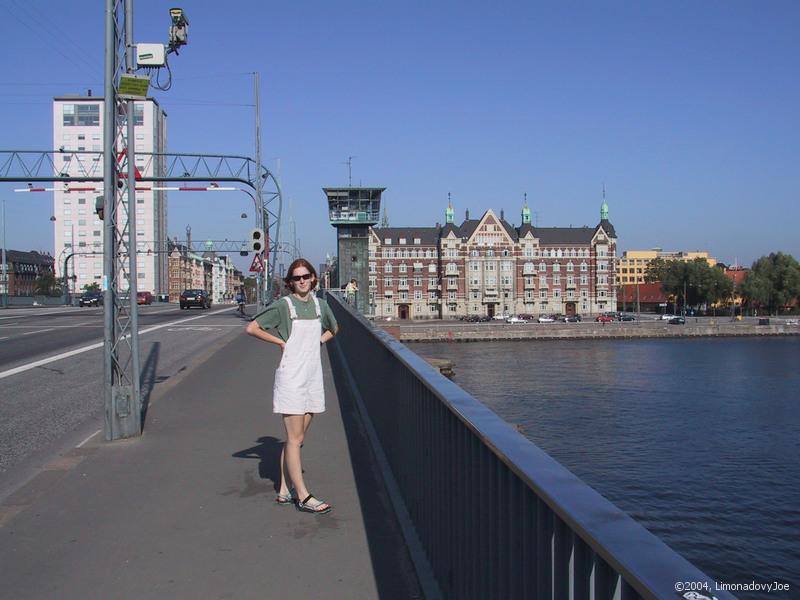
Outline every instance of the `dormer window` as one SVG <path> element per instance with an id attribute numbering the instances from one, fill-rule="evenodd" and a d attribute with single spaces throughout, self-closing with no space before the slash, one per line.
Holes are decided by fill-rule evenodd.
<path id="1" fill-rule="evenodd" d="M 392 238 L 385 238 L 384 240 L 384 244 L 387 245 L 391 245 L 392 243 Z"/>
<path id="2" fill-rule="evenodd" d="M 414 238 L 413 242 L 415 246 L 416 245 L 421 245 L 421 238 Z"/>
<path id="3" fill-rule="evenodd" d="M 405 245 L 406 243 L 406 238 L 399 238 L 399 244 L 401 245 Z"/>

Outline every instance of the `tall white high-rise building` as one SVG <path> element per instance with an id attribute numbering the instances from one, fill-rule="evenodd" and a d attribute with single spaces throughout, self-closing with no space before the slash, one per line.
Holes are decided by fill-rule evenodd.
<path id="1" fill-rule="evenodd" d="M 103 222 L 99 220 L 95 212 L 95 198 L 100 192 L 86 191 L 67 191 L 67 187 L 78 188 L 102 187 L 102 183 L 92 184 L 71 184 L 54 192 L 54 243 L 57 274 L 62 277 L 65 256 L 75 253 L 69 266 L 69 275 L 76 274 L 74 289 L 80 292 L 89 283 L 103 284 Z M 167 245 L 167 199 L 165 191 L 136 191 L 136 217 L 138 290 L 161 294 L 168 294 Z M 71 151 L 103 152 L 103 99 L 90 96 L 61 96 L 53 99 L 53 148 Z M 135 163 L 143 177 L 156 176 L 164 173 L 166 160 L 162 157 L 152 157 L 151 153 L 162 154 L 166 151 L 166 114 L 154 99 L 149 98 L 134 105 L 135 133 Z M 88 166 L 97 165 L 92 173 L 103 177 L 102 154 L 80 157 L 81 167 L 71 161 L 70 154 L 55 157 L 55 166 L 59 173 L 75 175 Z M 150 188 L 154 185 L 147 183 L 136 186 Z"/>

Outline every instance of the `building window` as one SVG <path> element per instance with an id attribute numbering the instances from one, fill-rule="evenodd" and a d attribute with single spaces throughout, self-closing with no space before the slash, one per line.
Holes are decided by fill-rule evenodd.
<path id="1" fill-rule="evenodd" d="M 582 262 L 580 266 L 580 271 L 582 272 L 586 272 L 588 269 L 588 267 L 586 263 L 584 262 Z"/>
<path id="2" fill-rule="evenodd" d="M 546 264 L 543 262 L 542 261 L 539 265 L 539 271 L 542 272 L 546 272 Z"/>
<path id="3" fill-rule="evenodd" d="M 391 245 L 392 241 L 392 239 L 390 238 L 385 238 L 384 240 L 384 244 L 387 245 Z"/>
<path id="4" fill-rule="evenodd" d="M 559 275 L 555 275 L 554 277 L 553 275 L 553 284 L 556 285 L 560 285 L 560 277 Z"/>
<path id="5" fill-rule="evenodd" d="M 413 242 L 415 245 L 420 245 L 421 243 L 421 238 L 415 238 L 414 237 Z"/>
<path id="6" fill-rule="evenodd" d="M 391 273 L 392 271 L 392 264 L 387 262 L 384 266 L 384 272 L 387 273 Z"/>
<path id="7" fill-rule="evenodd" d="M 554 263 L 552 267 L 553 272 L 559 272 L 560 270 L 560 263 Z"/>
<path id="8" fill-rule="evenodd" d="M 407 265 L 404 263 L 403 263 L 399 265 L 399 272 L 402 273 L 406 273 L 407 271 Z"/>
<path id="9" fill-rule="evenodd" d="M 62 122 L 63 126 L 99 126 L 99 104 L 63 104 L 63 118 Z"/>
<path id="10" fill-rule="evenodd" d="M 540 276 L 539 279 L 539 286 L 542 287 L 546 287 L 547 285 L 547 276 Z"/>
<path id="11" fill-rule="evenodd" d="M 417 300 L 421 300 L 422 298 L 422 291 L 420 290 L 415 290 L 414 293 L 414 299 Z"/>
<path id="12" fill-rule="evenodd" d="M 437 279 L 435 278 L 429 278 L 428 281 L 428 286 L 431 287 L 435 287 L 437 284 Z"/>

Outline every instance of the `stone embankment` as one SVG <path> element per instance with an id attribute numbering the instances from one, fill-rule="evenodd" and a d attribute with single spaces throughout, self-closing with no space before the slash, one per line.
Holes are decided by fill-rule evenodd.
<path id="1" fill-rule="evenodd" d="M 661 321 L 597 323 L 593 322 L 569 323 L 526 324 L 441 322 L 399 324 L 395 323 L 375 323 L 402 342 L 470 342 L 508 340 L 583 339 L 624 339 L 647 338 L 766 336 L 800 335 L 800 326 L 793 323 L 773 322 L 768 325 L 759 325 L 755 322 L 733 322 L 707 318 L 694 319 L 690 317 L 685 325 L 670 324 Z"/>

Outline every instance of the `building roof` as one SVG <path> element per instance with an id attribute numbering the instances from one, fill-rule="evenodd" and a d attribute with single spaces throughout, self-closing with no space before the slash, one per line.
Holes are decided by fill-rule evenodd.
<path id="1" fill-rule="evenodd" d="M 40 264 L 45 265 L 54 265 L 54 259 L 51 255 L 39 253 L 38 251 L 28 251 L 6 250 L 6 259 L 9 264 L 14 263 Z"/>
<path id="2" fill-rule="evenodd" d="M 373 227 L 372 230 L 379 239 L 382 245 L 385 238 L 392 238 L 392 246 L 399 245 L 397 240 L 404 237 L 407 241 L 407 246 L 413 246 L 413 238 L 420 238 L 422 246 L 435 246 L 438 242 L 440 228 L 434 227 L 397 227 L 379 228 Z"/>
<path id="3" fill-rule="evenodd" d="M 662 303 L 667 302 L 667 298 L 662 289 L 660 281 L 653 283 L 631 284 L 620 284 L 617 289 L 618 301 L 623 301 L 630 304 L 636 303 L 637 298 L 637 287 L 639 302 L 642 304 Z"/>

